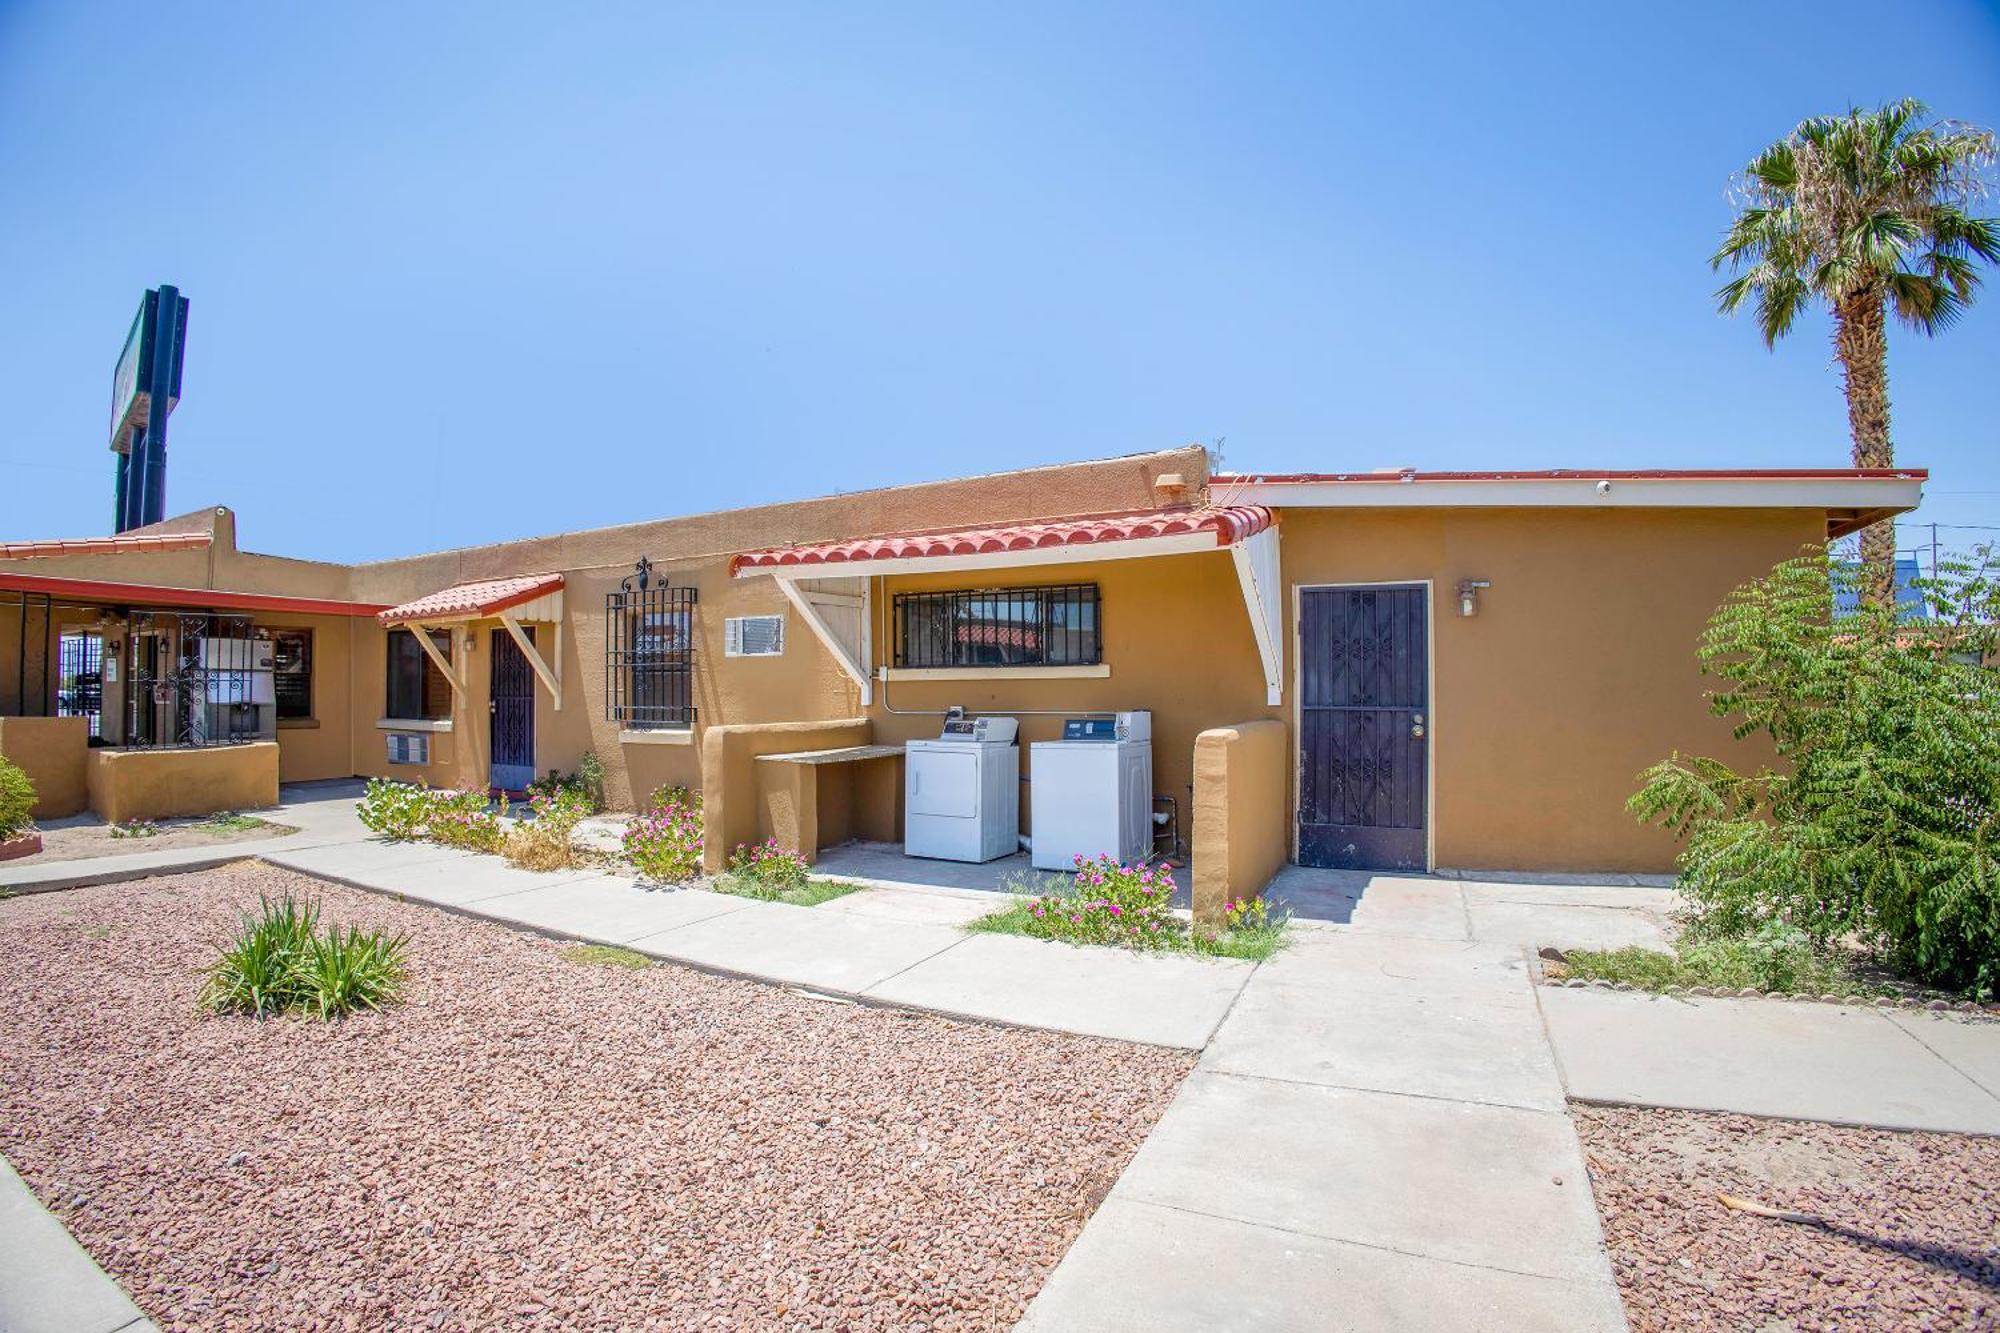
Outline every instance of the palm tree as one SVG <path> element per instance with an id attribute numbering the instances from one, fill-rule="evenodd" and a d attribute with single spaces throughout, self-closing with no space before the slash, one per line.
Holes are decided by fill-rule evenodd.
<path id="1" fill-rule="evenodd" d="M 1805 119 L 1790 135 L 1761 152 L 1731 183 L 1738 214 L 1710 263 L 1737 273 L 1716 295 L 1721 312 L 1731 315 L 1751 301 L 1767 347 L 1789 332 L 1806 306 L 1822 302 L 1833 315 L 1835 355 L 1843 372 L 1855 467 L 1893 467 L 1886 371 L 1885 309 L 1928 336 L 1954 323 L 1973 298 L 1981 278 L 1974 261 L 2000 262 L 2000 219 L 1974 217 L 1969 212 L 1994 186 L 1997 140 L 1990 130 L 1931 119 L 1924 103 L 1906 98 L 1871 111 L 1851 108 L 1844 116 Z M 1875 599 L 1893 597 L 1894 529 L 1886 520 L 1863 530 L 1864 584 Z"/>

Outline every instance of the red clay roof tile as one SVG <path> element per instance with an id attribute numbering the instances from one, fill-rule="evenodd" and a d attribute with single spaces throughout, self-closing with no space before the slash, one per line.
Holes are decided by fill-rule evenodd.
<path id="1" fill-rule="evenodd" d="M 495 614 L 563 587 L 565 578 L 560 572 L 476 581 L 455 585 L 380 612 L 377 620 L 386 625 L 431 619 Z"/>
<path id="2" fill-rule="evenodd" d="M 864 562 L 885 559 L 973 555 L 1213 532 L 1216 546 L 1225 547 L 1271 526 L 1272 512 L 1264 506 L 1235 506 L 1143 511 L 905 535 L 873 537 L 771 548 L 739 554 L 732 563 L 736 570 Z"/>

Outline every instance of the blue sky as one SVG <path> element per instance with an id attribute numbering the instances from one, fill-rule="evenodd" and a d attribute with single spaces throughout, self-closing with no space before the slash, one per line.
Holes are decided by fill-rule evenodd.
<path id="1" fill-rule="evenodd" d="M 355 559 L 1220 438 L 1232 468 L 1843 465 L 1849 444 L 1823 319 L 1766 354 L 1751 324 L 1714 315 L 1706 259 L 1727 219 L 1728 173 L 1805 115 L 1915 93 L 1954 117 L 2000 126 L 2000 10 L 1976 3 L 1848 4 L 1618 6 L 1586 22 L 1569 6 L 983 6 L 113 5 L 0 2 L 0 536 L 69 536 L 108 531 L 112 471 L 105 435 L 112 361 L 143 288 L 174 281 L 193 301 L 185 396 L 172 428 L 168 510 L 232 504 L 245 546 L 314 558 Z M 2000 525 L 2000 274 L 1984 305 L 1942 339 L 1892 336 L 1891 386 L 1899 461 L 1935 470 L 1921 522 Z"/>

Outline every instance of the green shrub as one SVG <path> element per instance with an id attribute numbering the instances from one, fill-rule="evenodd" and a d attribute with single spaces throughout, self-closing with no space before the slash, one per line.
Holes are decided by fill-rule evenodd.
<path id="1" fill-rule="evenodd" d="M 576 773 L 564 775 L 552 768 L 547 776 L 530 783 L 526 791 L 531 800 L 538 795 L 551 797 L 562 796 L 581 805 L 583 815 L 593 814 L 602 809 L 602 769 L 594 754 L 587 752 Z M 592 771 L 586 774 L 586 766 Z"/>
<path id="2" fill-rule="evenodd" d="M 699 806 L 669 803 L 648 808 L 629 821 L 622 839 L 623 851 L 642 877 L 661 882 L 681 882 L 697 876 L 702 870 L 704 839 L 703 818 Z"/>
<path id="3" fill-rule="evenodd" d="M 473 789 L 427 792 L 428 802 L 424 817 L 424 838 L 442 845 L 480 852 L 497 853 L 505 846 L 507 831 L 499 813 L 491 810 L 487 794 Z"/>
<path id="4" fill-rule="evenodd" d="M 604 787 L 605 773 L 601 762 L 593 750 L 586 750 L 579 760 L 575 776 L 590 800 L 592 813 L 600 812 L 605 808 Z"/>
<path id="5" fill-rule="evenodd" d="M 662 810 L 671 808 L 702 810 L 703 800 L 700 792 L 679 784 L 668 784 L 657 788 L 650 794 L 646 804 L 647 810 Z"/>
<path id="6" fill-rule="evenodd" d="M 1989 552 L 1920 583 L 1931 618 L 1900 621 L 1892 607 L 1868 605 L 1836 615 L 1835 594 L 1852 586 L 1854 576 L 1818 548 L 1732 593 L 1710 622 L 1697 652 L 1703 670 L 1728 682 L 1709 696 L 1713 713 L 1736 718 L 1736 736 L 1760 735 L 1774 747 L 1781 765 L 1739 772 L 1717 758 L 1672 756 L 1646 772 L 1629 808 L 1684 838 L 1679 887 L 1694 909 L 1689 943 L 1742 939 L 1770 922 L 1794 927 L 1819 947 L 1851 938 L 1880 953 L 1891 966 L 1929 984 L 1987 997 L 2000 988 L 2000 678 L 1988 665 L 2000 643 L 2000 587 L 1989 576 Z"/>
<path id="7" fill-rule="evenodd" d="M 148 819 L 131 819 L 122 823 L 114 823 L 109 827 L 112 838 L 148 838 L 160 835 L 164 830 L 158 822 Z"/>
<path id="8" fill-rule="evenodd" d="M 727 875 L 732 882 L 728 890 L 750 896 L 774 899 L 806 886 L 810 879 L 810 865 L 800 852 L 780 847 L 774 837 L 761 844 L 739 844 L 732 850 Z"/>
<path id="9" fill-rule="evenodd" d="M 10 839 L 29 830 L 31 826 L 31 813 L 37 798 L 35 787 L 22 769 L 0 755 L 0 840 Z"/>
<path id="10" fill-rule="evenodd" d="M 369 781 L 364 794 L 356 809 L 357 818 L 371 831 L 395 840 L 410 840 L 420 835 L 430 804 L 430 794 L 428 789 L 411 784 L 376 778 Z"/>
<path id="11" fill-rule="evenodd" d="M 259 913 L 244 915 L 238 930 L 208 969 L 201 995 L 202 1006 L 214 1012 L 247 1013 L 259 1018 L 294 1011 L 329 1020 L 363 1008 L 379 1008 L 399 998 L 405 969 L 403 938 L 338 926 L 321 933 L 317 904 L 286 897 L 279 900 L 261 899 Z"/>

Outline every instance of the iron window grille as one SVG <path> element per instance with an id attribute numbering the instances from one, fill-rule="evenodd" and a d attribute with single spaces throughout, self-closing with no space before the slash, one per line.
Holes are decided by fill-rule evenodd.
<path id="1" fill-rule="evenodd" d="M 616 591 L 607 594 L 605 648 L 607 719 L 631 729 L 691 728 L 696 722 L 694 614 L 698 591 L 691 587 L 672 587 L 664 580 L 655 582 L 650 561 L 642 558 Z"/>
<path id="2" fill-rule="evenodd" d="M 1095 583 L 1048 586 L 897 594 L 893 600 L 895 666 L 903 668 L 1096 665 L 1102 661 L 1100 591 Z"/>
<path id="3" fill-rule="evenodd" d="M 58 645 L 59 671 L 57 702 L 57 716 L 80 716 L 87 719 L 88 736 L 101 739 L 102 685 L 104 642 L 103 634 L 93 631 L 72 631 L 61 634 Z"/>
<path id="4" fill-rule="evenodd" d="M 413 630 L 398 628 L 389 633 L 387 643 L 387 675 L 385 685 L 385 718 L 392 720 L 449 720 L 452 715 L 452 697 L 449 683 L 416 639 Z M 448 630 L 429 631 L 432 643 L 447 662 L 452 661 L 451 636 Z"/>
<path id="5" fill-rule="evenodd" d="M 127 635 L 130 660 L 125 744 L 138 747 L 209 747 L 267 739 L 275 734 L 274 658 L 272 641 L 259 635 L 249 617 L 201 612 L 134 610 Z"/>

